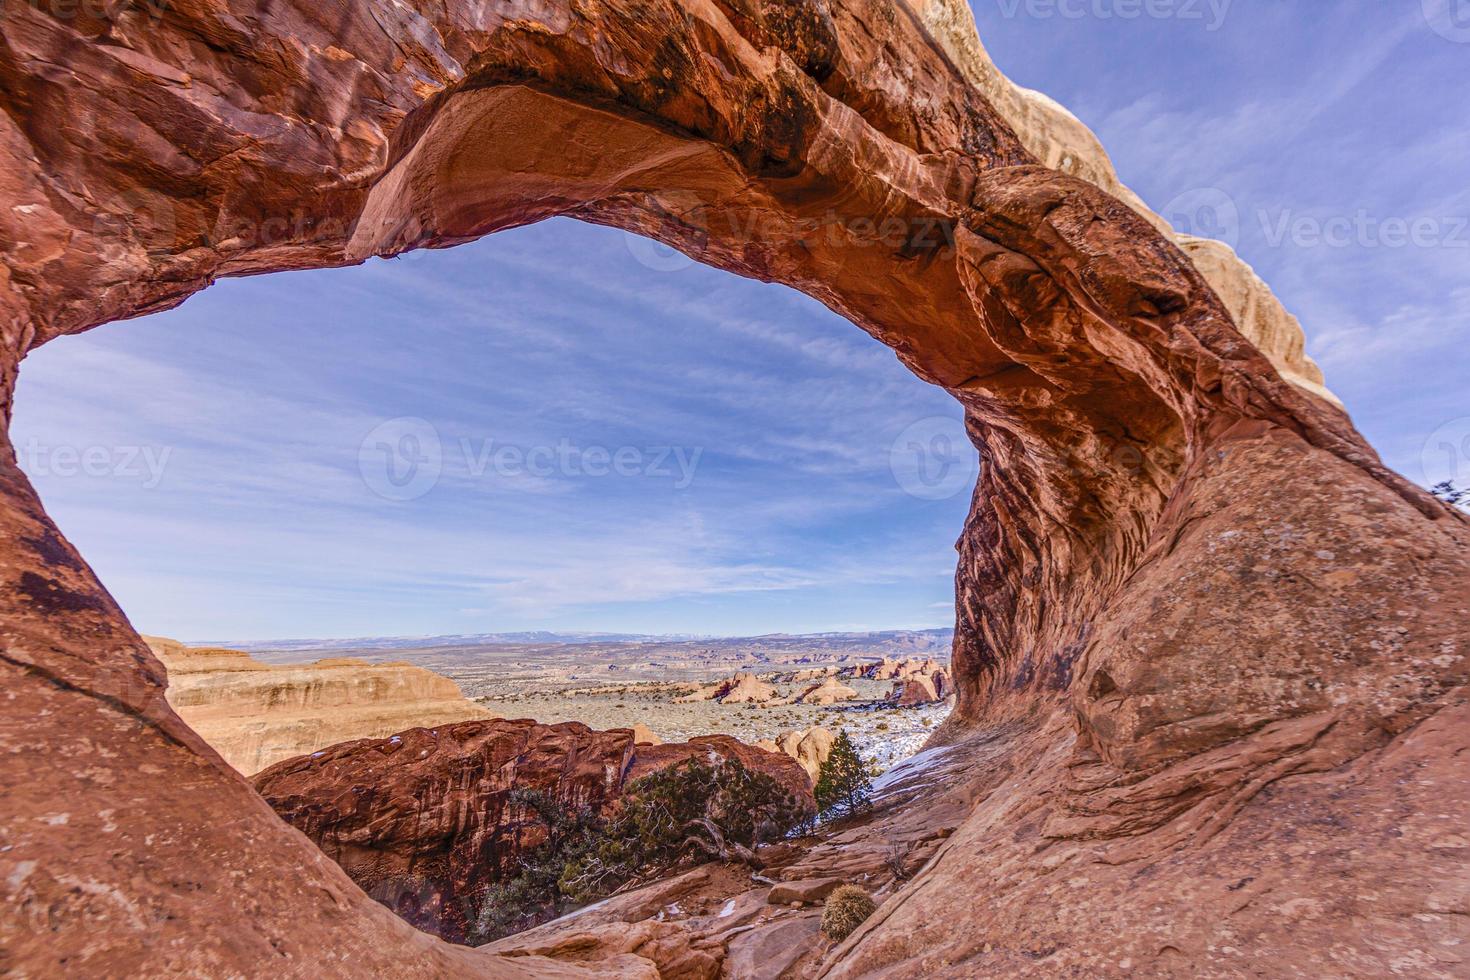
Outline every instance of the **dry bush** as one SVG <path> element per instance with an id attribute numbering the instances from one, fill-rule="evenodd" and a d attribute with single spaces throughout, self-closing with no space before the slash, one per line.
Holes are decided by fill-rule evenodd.
<path id="1" fill-rule="evenodd" d="M 840 942 L 861 925 L 876 909 L 876 904 L 866 891 L 855 885 L 847 884 L 837 888 L 827 898 L 822 917 L 822 930 L 833 941 Z"/>

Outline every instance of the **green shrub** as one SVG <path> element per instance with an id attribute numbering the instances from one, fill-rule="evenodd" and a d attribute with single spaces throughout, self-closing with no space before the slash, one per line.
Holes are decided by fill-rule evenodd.
<path id="1" fill-rule="evenodd" d="M 829 757 L 822 763 L 814 792 L 820 813 L 824 819 L 833 819 L 852 815 L 867 809 L 871 802 L 871 777 L 848 734 L 843 729 L 834 741 Z"/>
<path id="2" fill-rule="evenodd" d="M 807 816 L 800 804 L 772 776 L 750 770 L 734 759 L 708 762 L 696 758 L 637 780 L 619 802 L 615 816 L 602 830 L 598 844 L 567 864 L 559 885 L 582 900 L 591 901 L 630 881 L 657 873 L 691 857 L 755 863 L 754 848 L 785 835 Z"/>
<path id="3" fill-rule="evenodd" d="M 542 923 L 643 879 L 650 879 L 691 858 L 755 862 L 754 849 L 782 836 L 809 818 L 809 812 L 771 776 L 750 770 L 734 758 L 708 762 L 696 758 L 641 778 L 629 786 L 610 817 L 601 817 L 589 810 L 573 810 L 540 792 L 513 792 L 511 801 L 548 830 L 545 842 L 519 859 L 517 873 L 501 879 L 486 891 L 470 940 L 475 946 Z"/>
<path id="4" fill-rule="evenodd" d="M 856 885 L 846 884 L 836 889 L 827 897 L 822 917 L 822 931 L 833 941 L 839 942 L 846 938 L 864 922 L 876 909 L 876 904 L 866 891 Z"/>
<path id="5" fill-rule="evenodd" d="M 483 893 L 478 918 L 470 927 L 470 942 L 477 945 L 526 929 L 557 917 L 574 907 L 572 897 L 559 887 L 559 879 L 566 862 L 587 848 L 589 838 L 603 822 L 591 808 L 573 809 L 541 791 L 513 790 L 509 795 L 508 806 L 521 808 L 529 820 L 546 828 L 547 836 L 543 843 L 520 856 L 514 873 L 504 876 Z"/>

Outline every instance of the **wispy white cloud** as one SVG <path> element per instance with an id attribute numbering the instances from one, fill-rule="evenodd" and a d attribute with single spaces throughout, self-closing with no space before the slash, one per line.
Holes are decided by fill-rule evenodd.
<path id="1" fill-rule="evenodd" d="M 822 628 L 861 612 L 911 624 L 950 590 L 953 533 L 966 502 L 918 502 L 902 494 L 888 471 L 888 443 L 910 420 L 958 409 L 948 397 L 911 377 L 884 347 L 798 294 L 701 269 L 665 276 L 638 266 L 616 232 L 558 221 L 419 260 L 225 283 L 169 313 L 59 341 L 33 356 L 22 373 L 15 435 L 46 444 L 157 444 L 171 451 L 160 485 L 36 474 L 38 486 L 62 524 L 143 628 L 197 637 L 409 633 L 557 626 L 706 632 Z M 376 497 L 359 471 L 359 448 L 376 425 L 399 414 L 430 419 L 441 451 L 438 483 L 417 500 L 395 501 Z M 657 451 L 677 451 L 659 474 L 588 477 L 580 468 L 509 472 L 489 463 L 494 449 L 554 451 L 633 448 L 648 470 Z"/>

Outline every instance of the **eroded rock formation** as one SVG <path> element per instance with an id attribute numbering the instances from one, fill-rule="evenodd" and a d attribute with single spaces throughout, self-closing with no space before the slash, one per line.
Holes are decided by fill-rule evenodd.
<path id="1" fill-rule="evenodd" d="M 942 664 L 931 658 L 905 658 L 895 659 L 884 656 L 881 661 L 855 668 L 855 675 L 873 680 L 900 680 L 920 674 L 933 674 L 943 670 Z"/>
<path id="2" fill-rule="evenodd" d="M 178 642 L 150 636 L 145 640 L 168 672 L 168 704 L 233 767 L 248 776 L 281 761 L 349 740 L 385 736 L 414 727 L 430 727 L 493 717 L 492 713 L 465 698 L 453 681 L 418 666 L 398 662 L 375 664 L 353 658 L 333 658 L 300 665 L 269 665 L 238 651 L 187 647 Z"/>
<path id="3" fill-rule="evenodd" d="M 931 703 L 941 700 L 943 696 L 935 676 L 930 674 L 915 674 L 896 682 L 889 698 L 897 707 L 908 707 Z"/>
<path id="4" fill-rule="evenodd" d="M 775 740 L 775 747 L 795 759 L 807 773 L 814 786 L 819 776 L 821 766 L 830 755 L 836 736 L 826 728 L 819 726 L 814 726 L 802 731 L 792 731 L 784 733 Z"/>
<path id="5" fill-rule="evenodd" d="M 355 740 L 275 765 L 254 777 L 255 788 L 283 818 L 310 838 L 369 894 L 418 927 L 453 941 L 462 941 L 478 912 L 484 889 L 513 866 L 518 855 L 544 840 L 544 827 L 510 800 L 513 789 L 541 791 L 568 807 L 604 810 L 636 779 L 694 757 L 735 758 L 750 769 L 774 776 L 797 798 L 816 808 L 803 769 L 784 754 L 763 751 L 723 735 L 655 746 L 636 744 L 633 730 L 594 731 L 579 723 L 541 725 L 529 720 L 496 720 L 406 730 L 389 738 Z"/>
<path id="6" fill-rule="evenodd" d="M 763 704 L 778 701 L 778 693 L 772 685 L 747 672 L 738 672 L 730 677 L 715 684 L 704 686 L 676 700 L 683 702 L 694 702 L 714 700 L 724 703 L 738 704 L 749 703 Z"/>
<path id="7" fill-rule="evenodd" d="M 1075 119 L 1007 83 L 984 57 L 958 0 L 796 0 L 508 4 L 175 2 L 95 8 L 6 1 L 0 79 L 0 414 L 6 418 L 24 354 L 58 336 L 175 304 L 220 276 L 346 264 L 415 247 L 441 247 L 561 213 L 649 234 L 717 267 L 805 290 L 892 348 L 910 369 L 956 396 L 985 465 L 959 545 L 954 673 L 958 699 L 941 739 L 994 738 L 972 811 L 919 875 L 830 956 L 824 975 L 1043 974 L 1282 972 L 1462 974 L 1468 869 L 1458 819 L 1465 811 L 1467 522 L 1385 469 L 1317 383 L 1290 317 L 1252 275 L 1218 247 L 1176 238 L 1126 192 Z M 282 824 L 164 702 L 162 667 L 42 508 L 6 443 L 0 453 L 0 606 L 6 710 L 0 717 L 6 849 L 0 852 L 0 946 L 24 973 L 261 975 L 300 963 L 346 976 L 511 975 L 578 967 L 459 951 L 409 931 Z M 651 959 L 624 951 L 597 972 L 652 970 Z"/>
<path id="8" fill-rule="evenodd" d="M 819 684 L 813 685 L 802 692 L 795 699 L 798 704 L 829 705 L 857 698 L 859 694 L 855 689 L 840 682 L 833 676 Z"/>

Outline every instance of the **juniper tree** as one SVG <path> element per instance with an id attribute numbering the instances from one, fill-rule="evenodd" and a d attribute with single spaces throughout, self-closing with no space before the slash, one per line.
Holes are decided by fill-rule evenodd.
<path id="1" fill-rule="evenodd" d="M 846 731 L 842 730 L 834 741 L 830 754 L 820 767 L 815 794 L 820 813 L 824 819 L 834 819 L 859 813 L 869 807 L 871 800 L 871 780 L 868 769 Z"/>

